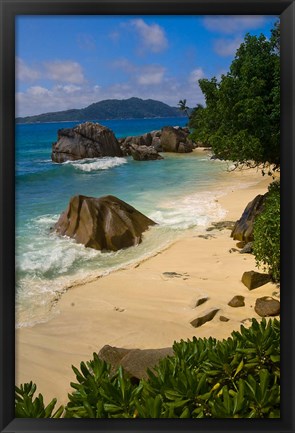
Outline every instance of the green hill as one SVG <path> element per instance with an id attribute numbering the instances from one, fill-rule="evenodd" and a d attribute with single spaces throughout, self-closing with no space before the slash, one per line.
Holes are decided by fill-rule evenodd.
<path id="1" fill-rule="evenodd" d="M 46 113 L 38 115 L 16 118 L 16 123 L 34 123 L 66 121 L 85 121 L 105 119 L 116 119 L 139 118 L 168 117 L 184 117 L 184 115 L 178 108 L 170 106 L 162 102 L 150 99 L 144 100 L 133 97 L 128 99 L 122 100 L 113 99 L 100 101 L 101 102 L 94 103 L 83 109 L 72 109 L 63 111 Z"/>

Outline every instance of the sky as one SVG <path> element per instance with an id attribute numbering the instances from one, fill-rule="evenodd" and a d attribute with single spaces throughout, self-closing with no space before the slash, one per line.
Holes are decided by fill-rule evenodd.
<path id="1" fill-rule="evenodd" d="M 76 108 L 84 108 L 92 103 L 107 99 L 126 99 L 132 97 L 158 100 L 176 107 L 180 99 L 186 99 L 188 107 L 194 107 L 198 103 L 204 103 L 204 98 L 198 84 L 200 78 L 220 77 L 227 72 L 238 48 L 247 33 L 259 36 L 262 32 L 268 39 L 272 27 L 277 18 L 273 16 L 156 16 L 121 16 L 39 16 L 19 15 L 16 20 L 16 116 L 25 116 Z"/>

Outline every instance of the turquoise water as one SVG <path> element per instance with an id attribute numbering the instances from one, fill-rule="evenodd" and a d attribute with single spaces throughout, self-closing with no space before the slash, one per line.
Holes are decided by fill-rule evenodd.
<path id="1" fill-rule="evenodd" d="M 52 142 L 56 141 L 58 128 L 74 126 L 77 122 L 30 124 L 16 126 L 16 238 L 17 326 L 28 326 L 47 320 L 55 313 L 52 307 L 59 296 L 68 287 L 78 281 L 84 281 L 139 260 L 158 251 L 189 230 L 203 230 L 211 222 L 222 218 L 225 214 L 216 201 L 216 195 L 223 193 L 225 182 L 225 164 L 217 161 L 211 161 L 206 154 L 163 154 L 164 160 L 143 162 L 133 161 L 132 157 L 116 158 L 104 158 L 56 164 L 50 160 Z M 143 241 L 139 246 L 113 253 L 102 253 L 77 244 L 71 239 L 59 237 L 49 231 L 68 204 L 70 197 L 77 194 L 99 197 L 110 193 L 127 202 L 157 222 L 157 226 L 146 232 Z M 100 121 L 104 125 L 110 127 L 118 137 L 137 135 L 169 125 L 177 125 L 184 126 L 186 119 L 137 119 Z"/>

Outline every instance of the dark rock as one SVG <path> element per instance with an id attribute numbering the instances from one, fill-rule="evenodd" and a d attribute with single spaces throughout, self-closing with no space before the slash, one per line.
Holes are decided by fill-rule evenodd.
<path id="1" fill-rule="evenodd" d="M 203 313 L 202 316 L 200 316 L 190 322 L 191 325 L 196 328 L 201 326 L 207 322 L 212 320 L 215 316 L 219 309 L 212 309 Z"/>
<path id="2" fill-rule="evenodd" d="M 244 297 L 239 295 L 235 295 L 228 304 L 228 305 L 232 307 L 240 307 L 245 306 Z"/>
<path id="3" fill-rule="evenodd" d="M 251 254 L 253 250 L 253 242 L 248 242 L 240 251 L 241 254 Z"/>
<path id="4" fill-rule="evenodd" d="M 163 159 L 163 158 L 153 147 L 149 147 L 144 145 L 135 145 L 133 144 L 130 149 L 131 154 L 134 160 L 140 161 L 155 160 Z"/>
<path id="5" fill-rule="evenodd" d="M 139 244 L 142 239 L 142 233 L 156 223 L 125 202 L 111 195 L 98 198 L 88 197 L 82 195 L 78 195 L 71 198 L 66 211 L 62 213 L 54 228 L 59 234 L 68 236 L 83 244 L 87 247 L 93 248 L 99 250 L 110 250 L 114 251 Z"/>
<path id="6" fill-rule="evenodd" d="M 255 305 L 255 311 L 259 316 L 264 317 L 272 316 L 276 316 L 280 314 L 280 302 L 271 297 L 266 296 L 257 299 Z"/>
<path id="7" fill-rule="evenodd" d="M 221 316 L 219 317 L 220 321 L 224 322 L 228 322 L 230 319 L 224 316 Z"/>
<path id="8" fill-rule="evenodd" d="M 259 272 L 253 271 L 245 271 L 242 277 L 242 283 L 250 290 L 252 290 L 261 286 L 271 281 L 271 277 L 267 274 L 257 273 Z"/>
<path id="9" fill-rule="evenodd" d="M 116 370 L 120 364 L 120 361 L 123 359 L 125 355 L 129 353 L 131 349 L 129 349 L 113 347 L 109 345 L 104 345 L 98 354 L 99 358 L 112 365 L 113 369 Z"/>
<path id="10" fill-rule="evenodd" d="M 61 163 L 69 160 L 73 161 L 86 158 L 93 158 L 109 156 L 114 157 L 123 155 L 119 143 L 112 131 L 108 128 L 97 123 L 86 122 L 73 128 L 61 129 L 58 132 L 58 140 L 52 146 L 52 153 L 51 157 L 54 162 Z"/>
<path id="11" fill-rule="evenodd" d="M 165 357 L 173 355 L 173 348 L 149 349 L 142 350 L 138 349 L 124 349 L 108 346 L 104 346 L 97 355 L 105 361 L 111 364 L 113 368 L 114 373 L 120 365 L 121 365 L 130 377 L 138 379 L 148 379 L 147 369 L 153 369 L 158 364 L 159 360 Z"/>
<path id="12" fill-rule="evenodd" d="M 190 304 L 191 308 L 193 308 L 193 309 L 201 305 L 206 302 L 209 298 L 207 297 L 200 297 L 196 299 L 193 299 Z"/>
<path id="13" fill-rule="evenodd" d="M 247 243 L 253 241 L 253 224 L 256 218 L 262 211 L 264 207 L 265 200 L 268 194 L 268 193 L 262 195 L 257 195 L 246 207 L 240 219 L 236 223 L 232 231 L 231 236 L 235 240 L 243 241 Z"/>
<path id="14" fill-rule="evenodd" d="M 163 150 L 162 145 L 161 147 L 161 142 L 160 137 L 153 137 L 152 142 L 152 147 L 158 152 L 162 152 Z"/>
<path id="15" fill-rule="evenodd" d="M 188 141 L 187 143 L 187 138 L 188 134 L 181 128 L 177 128 L 168 126 L 163 128 L 162 127 L 161 141 L 161 145 L 164 152 L 179 152 L 186 153 L 192 151 L 192 146 Z"/>
<path id="16" fill-rule="evenodd" d="M 233 221 L 220 221 L 218 222 L 212 222 L 212 226 L 211 226 L 206 229 L 207 231 L 211 231 L 217 229 L 215 230 L 220 230 L 227 229 L 232 230 L 235 224 L 235 222 Z"/>

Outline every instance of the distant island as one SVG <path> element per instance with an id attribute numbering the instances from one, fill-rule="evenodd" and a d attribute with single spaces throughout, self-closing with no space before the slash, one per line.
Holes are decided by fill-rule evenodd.
<path id="1" fill-rule="evenodd" d="M 144 100 L 133 96 L 132 98 L 120 100 L 116 99 L 112 99 L 100 101 L 81 109 L 71 109 L 63 111 L 46 113 L 43 114 L 16 118 L 16 123 L 35 123 L 67 121 L 81 121 L 88 120 L 111 119 L 145 118 L 167 117 L 185 117 L 185 114 L 176 107 L 172 107 L 162 102 L 150 99 Z"/>

